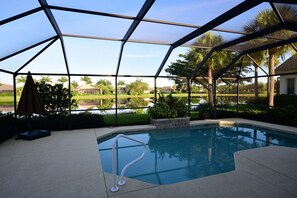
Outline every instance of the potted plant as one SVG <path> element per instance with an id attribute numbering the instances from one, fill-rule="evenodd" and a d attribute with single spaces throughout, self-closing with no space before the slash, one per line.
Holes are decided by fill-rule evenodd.
<path id="1" fill-rule="evenodd" d="M 166 97 L 162 94 L 164 93 L 159 93 L 159 98 L 157 102 L 151 107 L 149 107 L 148 112 L 150 116 L 151 124 L 155 125 L 158 128 L 170 128 L 185 127 L 189 126 L 189 122 L 190 118 L 188 117 L 187 117 L 189 109 L 186 100 L 173 97 L 171 93 Z"/>

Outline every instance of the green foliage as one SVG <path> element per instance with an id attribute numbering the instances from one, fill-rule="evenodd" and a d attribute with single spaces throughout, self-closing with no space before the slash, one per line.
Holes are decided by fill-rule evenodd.
<path id="1" fill-rule="evenodd" d="M 104 79 L 103 81 L 102 79 L 96 82 L 96 86 L 99 90 L 99 93 L 102 94 L 108 94 L 113 93 L 114 89 L 114 87 L 113 87 L 111 82 L 107 80 Z"/>
<path id="2" fill-rule="evenodd" d="M 59 82 L 63 84 L 67 82 L 68 82 L 68 78 L 64 76 L 63 76 L 56 81 Z"/>
<path id="3" fill-rule="evenodd" d="M 140 95 L 144 94 L 144 91 L 148 89 L 149 86 L 148 83 L 144 82 L 143 83 L 141 79 L 137 79 L 136 81 L 131 83 L 126 86 L 127 93 L 130 95 Z"/>
<path id="4" fill-rule="evenodd" d="M 275 106 L 280 107 L 293 106 L 297 107 L 297 95 L 286 95 L 282 94 L 280 95 L 276 95 L 274 98 L 275 102 Z"/>
<path id="5" fill-rule="evenodd" d="M 47 83 L 52 83 L 53 82 L 51 77 L 47 76 L 41 76 L 41 79 L 38 81 L 42 82 Z"/>
<path id="6" fill-rule="evenodd" d="M 119 80 L 117 84 L 119 86 L 125 86 L 125 81 L 121 80 Z"/>
<path id="7" fill-rule="evenodd" d="M 211 118 L 212 114 L 212 112 L 208 103 L 204 103 L 200 104 L 196 109 L 195 107 L 195 111 L 198 111 L 198 119 L 206 119 Z"/>
<path id="8" fill-rule="evenodd" d="M 3 115 L 5 114 L 0 113 L 0 132 L 1 130 L 0 137 L 0 143 L 1 143 L 9 138 L 13 137 L 15 134 L 15 127 L 16 125 L 15 120 L 13 116 L 13 114 L 9 114 Z"/>
<path id="9" fill-rule="evenodd" d="M 286 125 L 297 126 L 297 106 L 295 106 L 289 105 L 284 108 L 282 107 L 275 107 L 271 109 L 269 109 L 268 113 L 268 117 L 270 121 L 275 123 L 282 124 Z"/>
<path id="10" fill-rule="evenodd" d="M 118 125 L 121 126 L 134 125 L 149 124 L 149 114 L 119 114 L 118 117 Z M 112 115 L 103 115 L 104 119 L 105 126 L 115 126 L 116 124 L 116 119 L 114 114 L 110 114 Z"/>
<path id="11" fill-rule="evenodd" d="M 187 100 L 177 98 L 172 96 L 172 94 L 170 94 L 165 97 L 164 96 L 161 92 L 161 95 L 159 92 L 159 98 L 157 102 L 151 107 L 149 107 L 148 112 L 150 115 L 150 117 L 154 119 L 169 118 L 186 117 L 188 114 L 189 107 L 187 106 L 186 101 Z"/>
<path id="12" fill-rule="evenodd" d="M 75 89 L 79 86 L 78 83 L 78 81 L 77 83 L 74 79 L 72 82 L 71 80 L 71 89 Z"/>
<path id="13" fill-rule="evenodd" d="M 84 84 L 90 84 L 91 86 L 92 82 L 91 78 L 87 76 L 84 76 L 79 79 L 84 82 L 86 83 Z"/>
<path id="14" fill-rule="evenodd" d="M 38 91 L 40 94 L 42 99 L 45 106 L 46 111 L 51 115 L 58 114 L 67 114 L 67 110 L 69 106 L 69 99 L 71 107 L 76 105 L 75 100 L 70 100 L 68 94 L 68 90 L 67 88 L 63 88 L 63 84 L 59 84 L 53 85 L 43 82 L 38 82 L 36 84 Z M 72 94 L 70 94 L 70 99 L 72 96 Z"/>
<path id="15" fill-rule="evenodd" d="M 261 97 L 257 96 L 259 97 L 248 97 L 248 99 L 246 101 L 247 104 L 260 105 L 267 105 L 267 97 Z"/>

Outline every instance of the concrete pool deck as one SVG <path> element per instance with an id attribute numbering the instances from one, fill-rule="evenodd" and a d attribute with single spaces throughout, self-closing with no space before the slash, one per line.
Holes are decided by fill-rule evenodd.
<path id="1" fill-rule="evenodd" d="M 52 132 L 52 136 L 31 141 L 18 140 L 10 139 L 0 145 L 0 198 L 39 197 L 71 198 L 82 197 L 116 197 L 139 197 L 143 198 L 150 197 L 217 197 L 297 197 L 297 148 L 292 148 L 273 146 L 235 152 L 236 169 L 230 172 L 169 185 L 154 185 L 131 179 L 127 179 L 127 184 L 116 193 L 111 193 L 110 189 L 112 181 L 110 174 L 104 172 L 101 167 L 96 138 L 120 131 L 154 128 L 150 125 L 138 126 L 89 129 Z M 271 127 L 297 134 L 297 128 L 234 118 L 230 119 L 201 121 L 193 121 L 191 125 L 218 123 L 224 124 L 241 123 L 252 124 L 264 127 Z"/>

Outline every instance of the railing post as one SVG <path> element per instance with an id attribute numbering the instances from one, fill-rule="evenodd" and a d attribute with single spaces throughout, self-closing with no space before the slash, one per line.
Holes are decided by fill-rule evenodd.
<path id="1" fill-rule="evenodd" d="M 137 162 L 144 157 L 146 151 L 146 147 L 145 143 L 127 136 L 123 134 L 120 134 L 116 136 L 112 147 L 112 160 L 113 178 L 113 185 L 111 188 L 111 192 L 117 192 L 119 189 L 118 185 L 122 186 L 126 183 L 123 179 L 124 174 L 127 168 L 133 164 Z M 144 146 L 144 150 L 142 154 L 137 158 L 126 165 L 123 168 L 121 172 L 120 177 L 118 183 L 116 181 L 117 162 L 117 159 L 115 150 L 116 144 L 118 140 L 120 137 L 124 138 L 140 143 Z"/>

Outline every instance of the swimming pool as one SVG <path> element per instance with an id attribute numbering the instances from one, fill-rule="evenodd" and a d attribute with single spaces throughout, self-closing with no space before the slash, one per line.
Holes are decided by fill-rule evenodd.
<path id="1" fill-rule="evenodd" d="M 126 132 L 125 134 L 133 138 L 144 142 L 147 146 L 147 151 L 145 157 L 140 161 L 128 168 L 124 176 L 158 185 L 175 183 L 217 174 L 231 171 L 235 169 L 234 158 L 234 153 L 240 150 L 244 150 L 272 145 L 280 146 L 297 147 L 297 136 L 279 132 L 268 129 L 246 125 L 226 126 L 213 125 L 209 126 L 203 126 L 175 129 L 151 130 L 136 132 Z M 118 160 L 118 174 L 126 164 L 138 157 L 143 151 L 143 145 L 124 139 L 120 139 L 118 143 L 116 152 Z M 98 146 L 103 170 L 110 173 L 112 172 L 112 145 L 115 135 L 98 140 Z"/>

